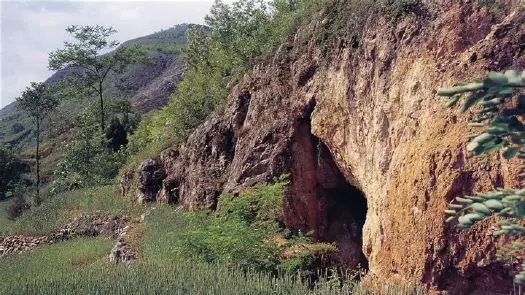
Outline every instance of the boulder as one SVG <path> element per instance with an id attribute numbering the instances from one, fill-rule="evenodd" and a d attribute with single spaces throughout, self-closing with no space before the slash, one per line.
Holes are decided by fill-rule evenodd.
<path id="1" fill-rule="evenodd" d="M 153 202 L 157 200 L 157 195 L 162 187 L 162 182 L 166 175 L 164 168 L 162 164 L 159 160 L 153 159 L 145 159 L 140 165 L 138 169 L 139 179 L 138 185 L 137 198 L 140 203 Z"/>

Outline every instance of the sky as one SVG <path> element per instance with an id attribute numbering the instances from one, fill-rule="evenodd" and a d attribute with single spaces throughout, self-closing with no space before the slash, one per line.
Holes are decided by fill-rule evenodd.
<path id="1" fill-rule="evenodd" d="M 65 31 L 66 27 L 73 24 L 80 25 L 93 25 L 97 24 L 114 27 L 118 31 L 113 38 L 121 42 L 169 28 L 179 23 L 204 23 L 204 17 L 212 6 L 213 1 L 189 0 L 149 1 L 27 1 L 0 0 L 0 63 L 1 73 L 0 96 L 0 109 L 15 100 L 30 82 L 38 82 L 45 81 L 52 73 L 47 69 L 49 52 L 61 48 L 64 41 L 71 40 Z"/>

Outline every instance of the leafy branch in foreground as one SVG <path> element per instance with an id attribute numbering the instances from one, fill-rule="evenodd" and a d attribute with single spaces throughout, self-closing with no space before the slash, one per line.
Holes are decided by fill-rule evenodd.
<path id="1" fill-rule="evenodd" d="M 467 147 L 467 151 L 475 156 L 486 154 L 496 150 L 503 149 L 503 157 L 508 160 L 514 157 L 525 160 L 525 127 L 522 122 L 525 117 L 525 96 L 522 92 L 525 88 L 525 71 L 521 72 L 510 70 L 504 73 L 490 72 L 485 79 L 481 81 L 438 90 L 438 95 L 449 97 L 446 107 L 454 107 L 464 94 L 468 94 L 461 108 L 462 113 L 475 106 L 480 106 L 476 110 L 476 115 L 468 125 L 481 130 L 472 137 Z M 525 228 L 519 223 L 525 216 L 525 188 L 498 188 L 494 191 L 469 196 L 457 197 L 454 203 L 450 203 L 445 213 L 450 216 L 445 221 L 450 222 L 457 218 L 461 229 L 466 230 L 477 222 L 495 215 L 502 217 L 498 224 L 498 230 L 494 231 L 493 236 L 516 236 L 518 240 L 508 244 L 498 251 L 498 259 L 517 258 L 525 249 L 525 244 L 521 240 L 525 234 Z M 514 281 L 519 284 L 525 284 L 525 263 L 523 263 L 521 272 L 515 276 Z M 520 179 L 525 177 L 525 165 L 521 165 Z M 510 103 L 515 96 L 517 103 Z"/>

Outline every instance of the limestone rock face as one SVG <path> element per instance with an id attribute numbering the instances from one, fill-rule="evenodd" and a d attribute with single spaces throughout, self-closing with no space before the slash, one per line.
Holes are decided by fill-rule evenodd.
<path id="1" fill-rule="evenodd" d="M 163 198 L 178 202 L 190 209 L 202 206 L 214 208 L 221 193 L 235 194 L 259 182 L 267 182 L 284 173 L 290 173 L 290 184 L 285 200 L 285 223 L 290 229 L 313 230 L 315 239 L 336 242 L 340 250 L 340 262 L 352 266 L 360 264 L 369 268 L 368 280 L 397 283 L 418 282 L 450 294 L 507 292 L 512 283 L 508 268 L 495 260 L 495 246 L 502 242 L 489 236 L 493 220 L 483 221 L 468 232 L 459 233 L 455 227 L 444 224 L 444 211 L 448 203 L 457 196 L 498 187 L 517 185 L 517 163 L 505 161 L 498 153 L 481 159 L 467 156 L 468 114 L 459 117 L 455 111 L 443 109 L 443 102 L 436 94 L 437 88 L 482 77 L 487 70 L 524 69 L 525 7 L 513 3 L 500 18 L 494 17 L 487 8 L 468 1 L 434 1 L 428 0 L 418 13 L 407 15 L 393 26 L 382 16 L 372 15 L 367 19 L 361 41 L 352 41 L 351 32 L 337 39 L 329 51 L 322 50 L 316 43 L 315 28 L 324 25 L 322 20 L 301 29 L 268 58 L 258 63 L 232 90 L 226 107 L 197 128 L 183 145 L 163 152 L 160 159 L 167 176 L 162 179 L 141 176 L 141 186 L 152 190 L 139 189 L 143 199 L 153 200 L 157 193 Z M 141 164 L 147 176 L 160 169 L 159 164 Z"/>
<path id="2" fill-rule="evenodd" d="M 138 192 L 137 190 L 138 195 L 137 198 L 140 203 L 156 201 L 157 199 L 157 195 L 160 190 L 162 185 L 162 181 L 165 177 L 165 173 L 164 168 L 161 162 L 155 159 L 145 159 L 141 164 L 138 169 L 139 179 Z"/>

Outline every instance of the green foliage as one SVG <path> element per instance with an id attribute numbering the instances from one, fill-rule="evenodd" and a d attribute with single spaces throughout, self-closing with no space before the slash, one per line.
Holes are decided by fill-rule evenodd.
<path id="1" fill-rule="evenodd" d="M 36 125 L 40 125 L 45 118 L 56 108 L 59 102 L 55 95 L 52 94 L 51 86 L 47 85 L 49 84 L 32 82 L 30 86 L 26 88 L 21 97 L 17 97 L 17 107 L 21 109 L 28 114 Z"/>
<path id="2" fill-rule="evenodd" d="M 481 81 L 438 90 L 438 95 L 450 97 L 445 106 L 453 107 L 465 93 L 467 96 L 460 111 L 463 112 L 477 106 L 476 115 L 469 125 L 475 129 L 482 129 L 473 136 L 467 147 L 468 152 L 475 155 L 485 154 L 496 150 L 503 149 L 503 157 L 509 159 L 516 157 L 524 160 L 525 154 L 523 147 L 525 140 L 525 127 L 522 123 L 525 115 L 525 96 L 522 92 L 525 88 L 525 70 L 521 73 L 511 70 L 504 73 L 491 72 Z M 479 221 L 495 215 L 503 217 L 498 223 L 499 229 L 493 232 L 495 236 L 505 235 L 522 237 L 525 233 L 525 228 L 520 223 L 525 216 L 525 189 L 499 188 L 493 192 L 479 193 L 472 196 L 457 197 L 454 203 L 449 204 L 447 223 L 455 220 L 458 215 L 459 227 L 466 230 Z M 525 270 L 515 276 L 515 283 L 525 284 Z M 514 105 L 507 104 L 514 96 L 518 102 Z M 517 251 L 506 251 L 507 255 L 502 256 L 514 255 Z M 524 177 L 525 173 L 521 173 L 519 177 Z M 522 248 L 514 246 L 513 250 Z M 525 269 L 525 262 L 521 268 Z M 524 164 L 520 168 L 525 169 Z"/>
<path id="3" fill-rule="evenodd" d="M 312 244 L 311 239 L 302 237 L 300 237 L 298 241 L 295 237 L 288 241 L 286 245 L 288 249 L 294 250 L 294 253 L 285 259 L 283 259 L 277 268 L 280 273 L 295 273 L 300 275 L 303 280 L 313 282 L 318 279 L 322 279 L 322 275 L 326 277 L 326 274 L 319 273 L 323 271 L 337 272 L 337 270 L 327 269 L 332 265 L 330 260 L 337 251 L 337 246 L 333 243 L 318 243 Z M 300 242 L 299 240 L 305 240 Z"/>
<path id="4" fill-rule="evenodd" d="M 113 117 L 111 121 L 109 126 L 106 132 L 106 139 L 108 140 L 108 144 L 112 151 L 116 152 L 123 146 L 127 145 L 128 142 L 126 129 L 124 125 L 120 123 L 120 121 L 117 117 Z"/>
<path id="5" fill-rule="evenodd" d="M 104 135 L 102 135 L 98 129 L 92 129 L 90 130 L 82 130 L 76 137 L 74 141 L 66 145 L 66 149 L 57 164 L 56 170 L 54 172 L 51 192 L 54 194 L 64 191 L 93 186 L 111 184 L 119 169 L 125 162 L 127 156 L 121 151 L 114 152 L 109 148 Z"/>
<path id="6" fill-rule="evenodd" d="M 229 89 L 234 81 L 259 57 L 281 41 L 281 36 L 274 36 L 271 24 L 272 15 L 268 6 L 264 1 L 255 0 L 237 1 L 230 5 L 225 4 L 220 1 L 216 1 L 210 13 L 206 18 L 206 23 L 210 29 L 198 27 L 188 30 L 188 43 L 183 52 L 186 70 L 183 78 L 165 110 L 166 116 L 175 138 L 179 139 L 187 136 L 188 132 L 202 122 L 210 113 L 223 104 L 226 99 Z"/>
<path id="7" fill-rule="evenodd" d="M 48 84 L 32 82 L 30 87 L 26 88 L 21 97 L 17 98 L 17 106 L 29 115 L 32 119 L 36 128 L 36 149 L 35 153 L 36 163 L 36 202 L 38 206 L 41 202 L 40 189 L 40 157 L 39 150 L 41 131 L 43 120 L 54 110 L 55 110 L 58 104 L 58 100 L 55 95 L 53 95 Z"/>
<path id="8" fill-rule="evenodd" d="M 25 163 L 18 157 L 14 155 L 14 153 L 0 146 L 0 201 L 15 195 L 17 190 L 21 189 L 21 186 L 27 185 L 27 181 L 24 176 L 24 174 L 29 172 L 29 166 Z"/>
<path id="9" fill-rule="evenodd" d="M 107 116 L 112 118 L 110 126 L 103 135 L 97 125 L 97 120 L 100 110 L 94 103 L 90 104 L 76 117 L 75 124 L 74 139 L 65 146 L 54 170 L 52 186 L 52 193 L 75 189 L 84 187 L 111 184 L 119 169 L 127 161 L 127 151 L 121 148 L 127 141 L 128 133 L 132 133 L 141 117 L 134 113 L 129 102 L 124 100 L 108 99 L 106 106 Z"/>
<path id="10" fill-rule="evenodd" d="M 221 208 L 218 212 L 210 212 L 203 210 L 184 214 L 188 224 L 184 231 L 175 232 L 177 243 L 176 252 L 184 257 L 196 257 L 210 263 L 220 263 L 235 266 L 239 266 L 246 269 L 253 268 L 257 270 L 271 271 L 276 269 L 277 261 L 280 250 L 277 244 L 271 239 L 279 233 L 278 221 L 282 218 L 282 201 L 287 183 L 282 181 L 271 185 L 258 185 L 236 197 L 226 196 L 221 196 L 219 200 Z"/>
<path id="11" fill-rule="evenodd" d="M 525 114 L 525 95 L 519 95 L 517 105 L 513 107 L 507 107 L 500 112 L 502 105 L 517 93 L 521 88 L 525 88 L 525 72 L 520 73 L 512 70 L 504 73 L 489 73 L 483 81 L 457 86 L 452 88 L 442 89 L 438 90 L 439 95 L 451 97 L 446 106 L 453 107 L 464 93 L 470 93 L 466 99 L 460 112 L 464 112 L 470 108 L 477 105 L 482 106 L 477 112 L 475 117 L 470 125 L 475 128 L 483 128 L 483 130 L 476 135 L 467 146 L 467 150 L 474 155 L 478 155 L 490 152 L 504 147 L 504 157 L 509 159 L 515 156 L 525 157 L 525 152 L 520 152 L 525 139 L 525 126 L 517 119 Z"/>
<path id="12" fill-rule="evenodd" d="M 3 228 L 13 223 L 13 220 L 9 215 L 8 211 L 10 206 L 13 204 L 14 198 L 10 198 L 12 199 L 0 200 L 0 228 Z M 2 231 L 1 229 L 0 232 Z"/>
<path id="13" fill-rule="evenodd" d="M 182 208 L 173 209 L 167 206 L 157 206 L 148 213 L 142 225 L 139 249 L 139 266 L 154 266 L 165 273 L 169 271 L 170 283 L 177 275 L 173 270 L 193 271 L 191 267 L 210 269 L 197 272 L 185 279 L 196 285 L 206 284 L 206 294 L 264 294 L 270 293 L 281 294 L 334 294 L 376 294 L 357 282 L 353 273 L 336 276 L 337 272 L 333 272 L 330 277 L 324 273 L 315 273 L 319 279 L 315 285 L 302 273 L 306 268 L 313 266 L 314 259 L 310 252 L 318 254 L 334 251 L 334 246 L 327 244 L 312 244 L 309 237 L 300 235 L 289 239 L 287 244 L 277 249 L 279 253 L 290 246 L 311 247 L 308 251 L 298 251 L 296 255 L 282 261 L 271 260 L 270 264 L 262 263 L 269 260 L 265 257 L 257 257 L 249 251 L 255 251 L 261 254 L 265 251 L 258 246 L 271 239 L 270 234 L 266 236 L 248 233 L 246 223 L 265 217 L 260 211 L 254 216 L 246 213 L 250 212 L 255 200 L 249 201 L 243 200 L 229 206 L 229 215 L 223 206 L 220 212 L 213 212 L 214 216 L 210 216 L 201 211 L 193 214 L 184 213 Z M 403 289 L 385 284 L 382 294 L 425 294 L 421 289 Z M 259 194 L 264 190 L 268 200 L 274 199 L 269 192 L 281 190 L 277 185 L 246 192 L 252 194 Z M 256 286 L 250 281 L 252 276 L 259 277 L 259 288 L 266 285 L 266 280 L 272 281 L 272 289 L 252 289 Z M 227 225 L 216 224 L 220 229 L 206 229 L 207 226 L 211 227 L 211 218 L 218 219 L 220 214 Z M 211 249 L 213 255 L 192 251 L 192 244 L 183 245 L 188 242 L 194 242 L 199 251 L 204 251 L 203 247 Z M 223 280 L 222 273 L 231 275 L 234 281 L 223 285 L 218 282 Z M 279 274 L 275 275 L 275 269 L 269 272 L 257 272 L 253 268 L 267 270 L 270 266 L 275 267 Z M 155 284 L 159 275 L 153 275 L 146 280 L 150 284 Z M 169 289 L 173 293 L 179 291 L 183 283 L 181 282 Z M 242 248 L 245 252 L 246 258 L 235 256 Z M 211 283 L 201 281 L 211 277 L 218 281 Z M 190 237 L 181 241 L 180 237 L 189 233 Z M 212 290 L 214 284 L 221 284 L 217 290 Z M 205 234 L 217 237 L 216 242 Z M 216 236 L 221 228 L 224 235 Z M 248 260 L 256 263 L 253 265 L 247 265 Z M 227 245 L 237 249 L 225 249 Z M 212 270 L 214 269 L 221 269 L 218 273 Z M 269 205 L 270 209 L 278 206 Z M 234 257 L 241 260 L 232 261 Z M 269 213 L 273 210 L 262 210 Z M 274 249 L 270 253 L 277 253 Z M 256 244 L 249 245 L 250 241 Z M 212 263 L 203 263 L 207 260 Z M 237 262 L 242 263 L 238 267 Z"/>
<path id="14" fill-rule="evenodd" d="M 22 196 L 18 196 L 13 202 L 7 209 L 7 213 L 8 213 L 10 219 L 14 219 L 18 217 L 24 212 L 30 209 L 29 205 Z"/>

